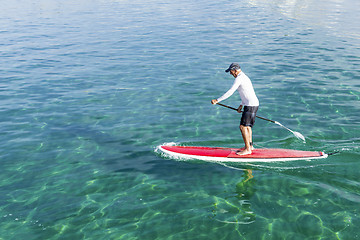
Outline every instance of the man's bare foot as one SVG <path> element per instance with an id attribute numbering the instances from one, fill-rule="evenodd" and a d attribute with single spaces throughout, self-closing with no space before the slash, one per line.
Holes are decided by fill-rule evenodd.
<path id="1" fill-rule="evenodd" d="M 243 148 L 238 148 L 240 149 L 236 152 L 239 152 L 245 150 L 245 147 L 241 147 Z M 255 149 L 252 145 L 251 148 L 250 146 L 251 150 L 255 150 Z"/>
<path id="2" fill-rule="evenodd" d="M 246 149 L 236 152 L 236 154 L 241 156 L 244 155 L 248 155 L 252 153 L 251 149 Z"/>

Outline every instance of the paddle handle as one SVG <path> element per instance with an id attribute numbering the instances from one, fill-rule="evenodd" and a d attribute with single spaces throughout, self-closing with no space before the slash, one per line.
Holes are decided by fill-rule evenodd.
<path id="1" fill-rule="evenodd" d="M 219 105 L 233 110 L 238 111 L 238 109 L 231 107 L 220 103 L 216 103 Z M 257 118 L 268 121 L 274 123 L 275 123 L 277 122 L 269 119 L 268 119 L 258 116 L 256 116 Z"/>

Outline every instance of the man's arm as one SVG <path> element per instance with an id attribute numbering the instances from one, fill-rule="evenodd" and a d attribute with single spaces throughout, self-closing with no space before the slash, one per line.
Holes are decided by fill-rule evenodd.
<path id="1" fill-rule="evenodd" d="M 240 78 L 236 78 L 232 86 L 224 95 L 217 99 L 218 102 L 222 101 L 230 97 L 239 87 L 241 83 Z"/>

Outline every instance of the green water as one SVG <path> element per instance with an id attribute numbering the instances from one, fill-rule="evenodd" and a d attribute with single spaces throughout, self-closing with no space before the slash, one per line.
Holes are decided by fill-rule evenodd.
<path id="1" fill-rule="evenodd" d="M 217 1 L 110 1 L 38 1 L 18 1 L 5 3 L 0 15 L 1 58 L 0 77 L 0 159 L 1 163 L 0 204 L 0 239 L 359 239 L 360 167 L 360 116 L 360 55 L 358 3 L 352 0 L 338 1 Z M 278 121 L 291 129 L 302 133 L 306 138 L 306 144 L 278 125 L 257 119 L 253 131 L 255 147 L 313 150 L 339 153 L 320 160 L 268 163 L 220 164 L 164 158 L 155 151 L 158 145 L 171 142 L 183 145 L 241 147 L 243 143 L 238 129 L 239 117 L 234 111 L 210 104 L 210 100 L 221 96 L 232 84 L 233 78 L 224 72 L 230 62 L 240 62 L 244 72 L 251 78 L 260 103 L 258 115 Z M 223 103 L 235 107 L 239 105 L 239 96 L 235 95 Z"/>

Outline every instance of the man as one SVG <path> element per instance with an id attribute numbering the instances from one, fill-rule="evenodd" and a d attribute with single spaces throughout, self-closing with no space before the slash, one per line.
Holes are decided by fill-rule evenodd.
<path id="1" fill-rule="evenodd" d="M 242 117 L 241 116 L 240 129 L 246 147 L 242 149 L 236 154 L 240 155 L 244 155 L 251 154 L 254 149 L 252 139 L 252 128 L 255 122 L 256 113 L 259 106 L 259 102 L 250 79 L 241 71 L 240 65 L 236 63 L 232 63 L 229 67 L 225 72 L 229 72 L 235 79 L 233 85 L 224 95 L 217 99 L 213 99 L 210 103 L 215 104 L 228 98 L 229 98 L 237 89 L 239 93 L 242 101 L 238 109 L 239 114 L 244 106 Z"/>

